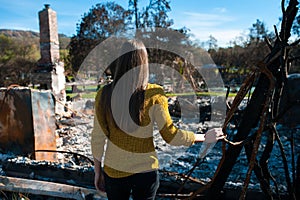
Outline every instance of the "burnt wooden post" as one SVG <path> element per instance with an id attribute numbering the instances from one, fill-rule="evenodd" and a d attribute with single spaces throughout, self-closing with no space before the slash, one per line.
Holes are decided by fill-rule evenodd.
<path id="1" fill-rule="evenodd" d="M 300 185 L 300 155 L 298 155 L 297 162 L 296 177 L 295 185 L 296 197 L 298 199 L 300 199 L 300 189 L 299 191 Z"/>
<path id="2" fill-rule="evenodd" d="M 265 59 L 262 63 L 273 75 L 276 79 L 276 85 L 281 84 L 279 81 L 284 81 L 280 79 L 286 63 L 281 63 L 283 56 L 287 56 L 286 46 L 289 38 L 292 25 L 298 10 L 297 6 L 299 1 L 295 0 L 290 0 L 289 4 L 286 10 L 284 10 L 284 0 L 282 3 L 283 17 L 280 34 L 278 36 L 273 47 L 270 48 L 271 52 Z M 261 73 L 258 80 L 257 84 L 250 101 L 241 120 L 241 122 L 237 130 L 238 131 L 233 140 L 236 141 L 241 141 L 246 139 L 253 128 L 256 127 L 259 121 L 262 116 L 262 112 L 267 96 L 267 92 L 270 85 L 270 81 L 264 73 Z M 224 161 L 221 165 L 216 173 L 214 178 L 210 185 L 207 195 L 208 199 L 215 199 L 219 198 L 220 192 L 224 186 L 225 183 L 243 147 L 238 145 L 234 146 L 229 145 L 223 157 Z M 248 150 L 253 148 L 251 146 Z"/>

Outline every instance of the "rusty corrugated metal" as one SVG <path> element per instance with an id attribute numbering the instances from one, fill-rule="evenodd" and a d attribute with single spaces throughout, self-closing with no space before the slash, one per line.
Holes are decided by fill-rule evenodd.
<path id="1" fill-rule="evenodd" d="M 56 150 L 55 123 L 54 100 L 50 91 L 42 91 L 32 90 L 28 88 L 11 88 L 9 89 L 5 88 L 0 90 L 0 148 L 6 152 L 11 152 L 22 155 L 26 155 L 35 151 L 35 150 L 46 149 Z M 56 161 L 56 155 L 52 153 L 35 153 L 34 158 L 38 160 L 43 160 Z"/>

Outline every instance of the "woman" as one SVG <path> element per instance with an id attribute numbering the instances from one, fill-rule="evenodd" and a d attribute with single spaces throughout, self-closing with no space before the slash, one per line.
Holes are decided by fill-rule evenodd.
<path id="1" fill-rule="evenodd" d="M 99 91 L 96 97 L 95 106 L 95 116 L 91 142 L 95 165 L 95 178 L 94 182 L 97 190 L 106 192 L 109 200 L 128 200 L 131 194 L 133 199 L 154 199 L 159 185 L 158 169 L 159 165 L 153 141 L 153 127 L 155 122 L 163 139 L 168 143 L 172 145 L 182 145 L 189 146 L 197 142 L 201 142 L 206 139 L 201 134 L 197 134 L 176 128 L 173 124 L 168 109 L 168 102 L 163 90 L 159 85 L 148 83 L 148 75 L 149 75 L 147 51 L 143 43 L 136 40 L 132 40 L 124 43 L 122 47 L 122 55 L 118 58 L 114 75 L 113 82 Z M 213 142 L 223 138 L 222 133 L 220 129 L 214 129 L 205 135 L 207 142 Z"/>

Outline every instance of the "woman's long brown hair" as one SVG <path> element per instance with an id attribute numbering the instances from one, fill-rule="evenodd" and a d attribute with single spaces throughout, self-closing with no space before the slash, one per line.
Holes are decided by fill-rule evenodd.
<path id="1" fill-rule="evenodd" d="M 99 106 L 104 106 L 104 115 L 107 121 L 112 121 L 116 125 L 122 126 L 122 130 L 126 129 L 127 131 L 132 132 L 136 129 L 137 125 L 140 126 L 141 124 L 144 106 L 145 90 L 147 86 L 149 74 L 148 59 L 148 55 L 145 47 L 143 43 L 139 41 L 135 40 L 131 40 L 124 43 L 121 50 L 121 56 L 117 59 L 115 71 L 113 75 L 113 82 L 110 84 L 104 87 L 101 97 L 101 104 L 103 104 Z M 112 108 L 112 104 L 114 105 L 121 106 L 118 112 L 118 123 L 116 123 L 116 117 L 113 116 Z M 124 97 L 123 91 L 129 91 L 131 96 L 128 106 L 124 102 L 123 95 Z M 122 80 L 118 86 L 118 94 L 119 98 L 112 99 L 112 95 L 113 91 L 117 85 L 120 80 Z M 128 72 L 134 75 L 129 77 L 131 78 L 124 81 L 125 80 L 121 78 Z M 128 115 L 126 115 L 126 109 L 129 109 L 130 119 L 128 119 Z M 135 126 L 132 127 L 131 118 L 135 124 Z M 136 73 L 132 73 L 133 68 Z M 112 101 L 118 101 L 113 103 Z"/>

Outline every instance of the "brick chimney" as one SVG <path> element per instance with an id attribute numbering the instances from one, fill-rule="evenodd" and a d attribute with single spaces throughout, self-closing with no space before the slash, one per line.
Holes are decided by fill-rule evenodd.
<path id="1" fill-rule="evenodd" d="M 59 50 L 59 42 L 57 20 L 56 12 L 51 9 L 49 4 L 45 4 L 45 8 L 38 13 L 39 17 L 40 35 L 40 51 L 41 57 L 37 64 L 37 66 L 32 75 L 32 85 L 40 85 L 40 89 L 44 89 L 51 90 L 57 102 L 56 101 L 55 108 L 55 112 L 59 114 L 64 112 L 64 105 L 66 101 L 65 85 L 64 64 L 60 59 Z"/>
<path id="2" fill-rule="evenodd" d="M 41 59 L 39 62 L 40 65 L 46 66 L 50 66 L 59 61 L 60 58 L 59 53 L 59 41 L 58 36 L 57 19 L 56 12 L 51 9 L 49 4 L 45 4 L 45 6 L 43 10 L 39 12 L 39 16 L 40 38 L 40 47 Z"/>

